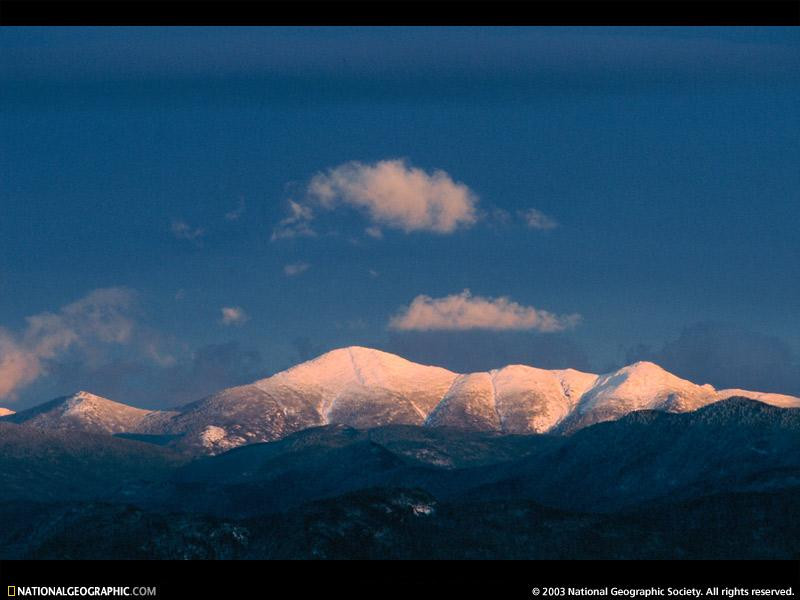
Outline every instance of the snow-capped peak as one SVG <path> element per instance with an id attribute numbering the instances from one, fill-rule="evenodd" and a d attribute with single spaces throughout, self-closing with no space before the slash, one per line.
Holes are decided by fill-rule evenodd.
<path id="1" fill-rule="evenodd" d="M 237 445 L 256 438 L 275 439 L 302 428 L 322 424 L 340 424 L 362 428 L 393 424 L 420 424 L 521 434 L 557 431 L 566 433 L 600 421 L 616 419 L 634 410 L 651 409 L 678 412 L 692 411 L 722 398 L 711 385 L 698 385 L 676 376 L 653 362 L 641 361 L 602 375 L 569 369 L 547 370 L 525 365 L 512 365 L 486 372 L 460 374 L 438 367 L 418 364 L 387 352 L 358 346 L 351 346 L 334 350 L 253 384 L 225 391 L 215 395 L 194 409 L 204 420 L 197 425 L 222 427 L 227 433 L 219 443 Z M 782 406 L 800 406 L 800 399 L 760 394 L 758 399 Z M 257 425 L 264 414 L 270 415 L 264 426 Z M 191 421 L 194 417 L 187 413 L 183 416 Z"/>
<path id="2" fill-rule="evenodd" d="M 693 389 L 699 387 L 670 373 L 654 363 L 646 361 L 640 361 L 624 367 L 614 372 L 599 376 L 592 387 L 592 398 L 596 399 L 610 395 L 623 396 L 636 400 L 643 405 L 649 404 L 660 391 Z"/>
<path id="3" fill-rule="evenodd" d="M 335 423 L 342 419 L 348 424 L 355 425 L 362 421 L 363 414 L 373 414 L 377 407 L 386 414 L 380 419 L 420 425 L 456 379 L 456 374 L 442 368 L 417 364 L 390 353 L 358 346 L 352 346 L 334 350 L 254 384 L 260 390 L 272 394 L 288 390 L 295 394 L 300 394 L 311 400 L 323 423 Z"/>
<path id="4" fill-rule="evenodd" d="M 721 399 L 712 385 L 698 385 L 676 376 L 654 363 L 647 361 L 640 361 L 621 368 L 614 372 L 602 375 L 583 393 L 575 409 L 558 427 L 563 432 L 569 432 L 598 422 L 617 419 L 632 411 L 643 410 L 660 410 L 672 412 L 686 412 L 694 410 Z"/>
<path id="5" fill-rule="evenodd" d="M 430 367 L 412 362 L 393 354 L 360 346 L 351 346 L 330 351 L 318 357 L 295 366 L 272 377 L 255 382 L 255 386 L 269 382 L 273 382 L 277 379 L 305 386 L 324 385 L 346 385 L 354 382 L 362 385 L 379 387 L 391 384 L 393 378 L 408 378 L 428 372 L 442 375 L 447 374 L 456 377 L 453 373 L 439 367 Z"/>
<path id="6" fill-rule="evenodd" d="M 363 429 L 392 424 L 439 426 L 518 434 L 553 432 L 568 433 L 597 422 L 617 419 L 633 411 L 648 409 L 683 413 L 732 396 L 744 396 L 781 407 L 800 407 L 800 398 L 734 389 L 717 391 L 710 384 L 698 385 L 679 377 L 651 362 L 638 362 L 600 376 L 571 369 L 549 370 L 523 365 L 512 365 L 486 372 L 459 374 L 440 367 L 423 365 L 383 351 L 357 346 L 337 349 L 252 384 L 226 389 L 175 412 L 145 411 L 83 391 L 4 418 L 9 421 L 43 427 L 110 432 L 137 432 L 178 435 L 179 443 L 200 452 L 215 453 L 249 443 L 278 439 L 298 430 L 334 423 Z"/>
<path id="7" fill-rule="evenodd" d="M 117 433 L 135 431 L 138 425 L 153 412 L 113 401 L 86 391 L 79 391 L 75 393 L 17 413 L 8 418 L 13 422 L 44 428 L 61 429 L 71 429 L 112 433 Z"/>
<path id="8" fill-rule="evenodd" d="M 15 413 L 15 411 L 2 407 L 0 407 L 0 417 L 5 416 L 11 415 Z"/>
<path id="9" fill-rule="evenodd" d="M 70 396 L 63 399 L 61 406 L 65 414 L 91 414 L 99 416 L 118 414 L 138 415 L 145 416 L 149 411 L 118 402 L 81 390 Z"/>

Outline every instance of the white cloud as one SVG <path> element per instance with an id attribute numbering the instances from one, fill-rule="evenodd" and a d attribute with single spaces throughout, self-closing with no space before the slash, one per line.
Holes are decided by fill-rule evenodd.
<path id="1" fill-rule="evenodd" d="M 388 159 L 369 164 L 353 161 L 345 163 L 314 175 L 306 186 L 305 196 L 301 201 L 288 200 L 288 215 L 275 226 L 271 237 L 271 241 L 301 237 L 313 237 L 318 235 L 313 223 L 323 213 L 346 207 L 357 210 L 367 219 L 364 234 L 375 239 L 383 239 L 385 229 L 394 229 L 409 233 L 418 231 L 448 235 L 459 229 L 469 228 L 480 221 L 495 226 L 508 226 L 512 221 L 512 213 L 500 207 L 478 208 L 478 196 L 466 185 L 456 181 L 447 173 L 441 170 L 429 172 L 410 165 L 403 159 Z M 535 208 L 516 210 L 516 215 L 529 229 L 550 230 L 559 226 L 558 221 Z"/>
<path id="2" fill-rule="evenodd" d="M 450 175 L 440 169 L 430 172 L 408 165 L 404 160 L 394 159 L 368 164 L 352 161 L 317 174 L 308 183 L 305 200 L 301 202 L 290 201 L 288 216 L 277 225 L 272 235 L 272 240 L 315 234 L 310 224 L 320 211 L 329 211 L 343 206 L 353 208 L 361 212 L 370 223 L 365 230 L 368 236 L 382 238 L 382 228 L 398 229 L 407 233 L 417 231 L 446 234 L 471 226 L 478 221 L 477 196 L 464 184 L 453 180 Z"/>
<path id="3" fill-rule="evenodd" d="M 271 237 L 271 241 L 282 239 L 288 239 L 296 237 L 314 237 L 316 233 L 311 226 L 311 222 L 314 217 L 313 211 L 310 207 L 289 199 L 289 215 L 278 223 L 274 229 Z"/>
<path id="4" fill-rule="evenodd" d="M 580 321 L 580 315 L 558 315 L 531 307 L 518 304 L 505 297 L 491 298 L 472 296 L 468 289 L 463 292 L 441 298 L 434 298 L 424 295 L 420 295 L 413 299 L 410 305 L 390 320 L 389 327 L 396 330 L 464 330 L 476 329 L 499 330 L 537 330 L 543 332 L 554 332 L 573 327 Z"/>
<path id="5" fill-rule="evenodd" d="M 221 310 L 222 315 L 221 322 L 225 325 L 241 325 L 247 321 L 249 317 L 241 307 L 222 307 Z"/>
<path id="6" fill-rule="evenodd" d="M 430 173 L 408 165 L 402 160 L 395 159 L 366 164 L 354 161 L 346 163 L 314 176 L 308 186 L 308 194 L 326 208 L 333 208 L 340 203 L 362 210 L 373 224 L 400 229 L 406 232 L 425 231 L 443 234 L 452 232 L 461 227 L 469 227 L 477 221 L 476 211 L 477 197 L 466 185 L 454 181 L 445 171 L 437 170 Z"/>
<path id="7" fill-rule="evenodd" d="M 129 316 L 134 300 L 133 291 L 123 288 L 106 288 L 95 290 L 83 298 L 65 306 L 55 313 L 41 313 L 26 318 L 26 329 L 18 336 L 0 328 L 0 397 L 12 397 L 18 389 L 27 385 L 46 373 L 48 361 L 57 359 L 70 349 L 80 349 L 88 361 L 97 350 L 93 347 L 95 343 L 110 344 L 127 344 L 131 339 L 134 328 L 134 320 Z"/>
<path id="8" fill-rule="evenodd" d="M 527 209 L 518 211 L 518 215 L 529 228 L 540 230 L 548 230 L 558 227 L 557 221 L 534 208 Z"/>
<path id="9" fill-rule="evenodd" d="M 311 264 L 304 262 L 297 262 L 299 263 L 286 264 L 283 269 L 286 276 L 293 276 L 298 275 L 306 271 L 310 268 Z"/>
<path id="10" fill-rule="evenodd" d="M 205 229 L 198 227 L 193 227 L 181 220 L 174 220 L 171 225 L 171 231 L 174 237 L 185 240 L 195 240 L 205 235 Z"/>

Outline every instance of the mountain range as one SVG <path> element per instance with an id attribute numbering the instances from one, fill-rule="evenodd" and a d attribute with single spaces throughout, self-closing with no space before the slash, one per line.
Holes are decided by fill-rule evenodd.
<path id="1" fill-rule="evenodd" d="M 603 375 L 514 365 L 482 373 L 460 374 L 366 348 L 338 349 L 252 384 L 230 388 L 174 410 L 145 410 L 82 391 L 0 418 L 0 558 L 678 558 L 800 558 L 800 399 L 784 395 L 715 388 L 687 381 L 645 361 Z"/>
<path id="2" fill-rule="evenodd" d="M 746 398 L 731 398 L 685 413 L 645 410 L 583 428 L 570 435 L 520 435 L 415 425 L 390 425 L 366 430 L 331 424 L 298 431 L 276 441 L 242 446 L 214 456 L 193 457 L 171 448 L 106 434 L 0 424 L 0 558 L 749 558 L 800 558 L 800 410 L 781 408 Z"/>
<path id="3" fill-rule="evenodd" d="M 83 391 L 25 410 L 0 416 L 0 421 L 47 430 L 114 434 L 171 446 L 191 454 L 217 454 L 242 445 L 278 440 L 309 427 L 336 425 L 365 429 L 399 425 L 451 428 L 466 431 L 513 435 L 546 433 L 568 434 L 597 423 L 619 419 L 641 409 L 683 414 L 732 397 L 744 397 L 781 408 L 800 408 L 800 397 L 735 389 L 718 390 L 709 384 L 699 385 L 680 378 L 650 362 L 638 362 L 607 374 L 600 375 L 571 370 L 545 370 L 519 364 L 485 372 L 459 374 L 439 367 L 416 364 L 395 355 L 361 346 L 334 350 L 265 379 L 227 389 L 173 410 L 144 410 Z"/>

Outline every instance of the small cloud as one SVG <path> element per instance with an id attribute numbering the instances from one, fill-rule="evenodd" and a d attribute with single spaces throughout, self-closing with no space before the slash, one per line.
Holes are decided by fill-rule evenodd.
<path id="1" fill-rule="evenodd" d="M 236 221 L 240 219 L 244 213 L 246 209 L 246 207 L 244 199 L 240 199 L 238 203 L 237 208 L 225 214 L 225 219 L 229 221 Z"/>
<path id="2" fill-rule="evenodd" d="M 366 164 L 355 161 L 343 164 L 314 176 L 308 186 L 308 195 L 327 209 L 335 208 L 337 204 L 345 204 L 363 211 L 372 224 L 400 229 L 406 232 L 423 231 L 443 234 L 450 233 L 461 227 L 470 227 L 477 219 L 476 213 L 477 197 L 466 185 L 454 181 L 445 171 L 437 170 L 430 173 L 409 165 L 402 159 L 379 161 L 373 164 Z"/>
<path id="3" fill-rule="evenodd" d="M 379 276 L 380 275 L 378 271 L 374 269 L 368 269 L 368 272 L 371 277 L 375 278 Z"/>
<path id="4" fill-rule="evenodd" d="M 314 214 L 311 208 L 293 200 L 289 200 L 289 215 L 278 223 L 274 229 L 271 237 L 271 241 L 283 239 L 289 239 L 297 237 L 315 237 L 316 233 L 311 226 L 311 222 L 314 218 Z"/>
<path id="5" fill-rule="evenodd" d="M 241 325 L 248 321 L 249 317 L 241 307 L 222 307 L 221 312 L 222 314 L 221 323 L 225 325 Z"/>
<path id="6" fill-rule="evenodd" d="M 304 262 L 297 262 L 299 263 L 286 264 L 283 269 L 286 276 L 295 276 L 300 274 L 306 271 L 310 268 L 311 264 Z"/>
<path id="7" fill-rule="evenodd" d="M 173 298 L 177 301 L 181 301 L 185 298 L 186 294 L 185 290 L 181 288 L 181 289 L 177 290 Z"/>
<path id="8" fill-rule="evenodd" d="M 171 225 L 171 232 L 175 238 L 185 240 L 196 240 L 205 235 L 205 229 L 198 227 L 193 227 L 181 220 L 174 220 Z"/>
<path id="9" fill-rule="evenodd" d="M 557 221 L 534 208 L 517 211 L 518 216 L 522 219 L 526 226 L 532 229 L 543 230 L 549 230 L 558 227 Z"/>
<path id="10" fill-rule="evenodd" d="M 277 224 L 271 240 L 316 235 L 310 224 L 319 211 L 330 211 L 342 207 L 355 208 L 370 221 L 365 233 L 376 238 L 381 238 L 383 228 L 397 229 L 407 233 L 420 231 L 447 235 L 459 229 L 472 226 L 479 218 L 477 209 L 478 197 L 465 184 L 456 181 L 442 169 L 429 172 L 411 166 L 400 158 L 368 164 L 352 161 L 316 174 L 307 185 L 305 202 L 290 201 L 288 216 Z"/>
<path id="11" fill-rule="evenodd" d="M 410 305 L 390 320 L 389 329 L 408 331 L 453 330 L 470 330 L 474 329 L 495 330 L 537 330 L 541 332 L 554 332 L 573 327 L 581 320 L 579 315 L 558 315 L 531 307 L 518 304 L 505 297 L 491 298 L 472 296 L 468 289 L 463 292 L 441 298 L 434 298 L 424 295 L 417 296 Z"/>

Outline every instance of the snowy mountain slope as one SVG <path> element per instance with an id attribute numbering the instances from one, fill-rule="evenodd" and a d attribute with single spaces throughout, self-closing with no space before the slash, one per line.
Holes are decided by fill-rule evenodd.
<path id="1" fill-rule="evenodd" d="M 351 347 L 331 351 L 317 358 L 251 384 L 228 389 L 185 407 L 159 431 L 153 427 L 152 433 L 185 433 L 180 445 L 193 449 L 217 452 L 248 443 L 278 439 L 290 433 L 310 427 L 332 423 L 364 428 L 390 424 L 421 424 L 447 391 L 457 375 L 441 368 L 419 365 L 391 354 L 360 347 Z"/>
<path id="2" fill-rule="evenodd" d="M 102 433 L 138 432 L 142 424 L 164 414 L 159 411 L 149 411 L 113 401 L 84 391 L 80 391 L 70 396 L 62 397 L 30 409 L 18 412 L 3 418 L 4 421 L 45 429 L 62 430 L 77 430 Z"/>
<path id="3" fill-rule="evenodd" d="M 340 423 L 356 426 L 364 422 L 382 424 L 390 423 L 421 424 L 439 402 L 456 378 L 456 374 L 442 368 L 419 365 L 392 354 L 361 347 L 351 347 L 335 350 L 254 384 L 258 388 L 271 393 L 290 390 L 311 400 L 324 423 Z"/>
<path id="4" fill-rule="evenodd" d="M 392 425 L 420 425 L 512 434 L 549 433 L 567 434 L 598 422 L 618 419 L 633 411 L 648 410 L 684 413 L 733 396 L 746 397 L 783 408 L 800 407 L 800 397 L 731 389 L 717 391 L 710 385 L 698 385 L 678 377 L 650 362 L 640 362 L 603 375 L 568 370 L 546 370 L 517 364 L 488 372 L 457 374 L 439 367 L 420 365 L 391 354 L 362 347 L 340 348 L 251 384 L 230 388 L 171 412 L 140 410 L 83 392 L 1 419 L 52 429 L 80 429 L 113 433 L 126 432 L 177 436 L 174 444 L 194 453 L 219 453 L 241 445 L 280 439 L 296 431 L 320 425 L 339 424 L 361 429 Z"/>
<path id="5" fill-rule="evenodd" d="M 438 367 L 420 365 L 388 353 L 361 347 L 349 347 L 332 351 L 253 384 L 225 390 L 184 408 L 167 422 L 166 433 L 185 434 L 180 444 L 197 451 L 215 453 L 251 442 L 276 440 L 298 430 L 320 425 L 340 424 L 362 429 L 390 425 L 408 424 L 516 434 L 543 433 L 568 433 L 597 422 L 616 419 L 636 410 L 649 409 L 685 413 L 733 395 L 746 396 L 782 407 L 800 406 L 800 398 L 729 390 L 718 392 L 710 385 L 697 385 L 671 374 L 652 363 L 638 363 L 601 376 L 571 369 L 550 371 L 517 364 L 489 372 L 457 374 Z"/>
<path id="6" fill-rule="evenodd" d="M 476 373 L 458 376 L 450 389 L 430 414 L 425 422 L 429 426 L 448 426 L 480 431 L 493 431 L 518 434 L 547 432 L 568 415 L 583 392 L 597 379 L 596 375 L 573 371 L 550 371 L 522 365 L 511 365 L 488 373 Z"/>
<path id="7" fill-rule="evenodd" d="M 152 434 L 183 434 L 176 445 L 192 451 L 217 453 L 245 444 L 278 439 L 292 432 L 309 427 L 322 424 L 321 417 L 311 401 L 302 394 L 288 388 L 266 391 L 253 384 L 223 390 L 207 398 L 183 407 L 173 416 L 160 422 L 151 424 L 144 432 Z"/>
<path id="8" fill-rule="evenodd" d="M 612 373 L 599 376 L 593 385 L 585 391 L 569 416 L 560 424 L 559 429 L 564 432 L 572 431 L 597 422 L 617 419 L 631 412 L 641 410 L 658 410 L 670 412 L 688 412 L 719 400 L 716 390 L 708 384 L 701 386 L 680 378 L 668 372 L 652 362 L 637 362 Z"/>
<path id="9" fill-rule="evenodd" d="M 507 433 L 540 433 L 548 431 L 567 416 L 583 393 L 596 380 L 598 376 L 573 370 L 561 371 L 549 371 L 521 365 L 513 365 L 491 372 L 495 391 L 495 404 L 500 420 L 500 431 Z"/>
<path id="10" fill-rule="evenodd" d="M 451 387 L 427 418 L 425 424 L 431 426 L 446 426 L 478 431 L 497 431 L 501 429 L 501 420 L 496 408 L 493 378 L 490 373 L 474 373 L 458 376 L 454 381 Z"/>

